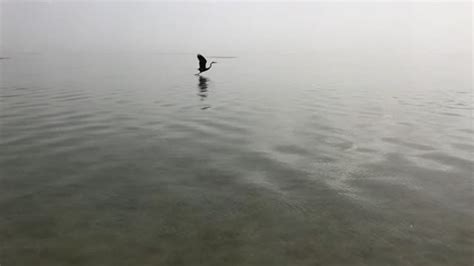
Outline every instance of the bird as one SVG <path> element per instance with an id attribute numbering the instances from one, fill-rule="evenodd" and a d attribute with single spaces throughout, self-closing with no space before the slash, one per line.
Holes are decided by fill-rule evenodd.
<path id="1" fill-rule="evenodd" d="M 206 67 L 207 60 L 206 59 L 203 55 L 199 54 L 198 53 L 197 57 L 199 61 L 199 67 L 198 69 L 200 72 L 194 75 L 200 75 L 200 73 L 204 72 L 210 69 L 211 68 L 213 63 L 218 63 L 213 61 L 212 61 L 209 66 L 210 67 Z"/>

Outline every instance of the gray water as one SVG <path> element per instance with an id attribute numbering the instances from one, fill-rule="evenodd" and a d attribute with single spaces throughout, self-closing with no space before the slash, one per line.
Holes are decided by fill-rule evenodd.
<path id="1" fill-rule="evenodd" d="M 1 60 L 0 141 L 0 265 L 11 265 L 472 265 L 474 241 L 473 185 L 472 66 L 458 50 L 437 52 L 387 43 L 388 47 L 375 50 L 333 48 L 308 51 L 209 53 L 204 55 L 218 63 L 200 77 L 196 76 L 197 61 L 194 52 L 179 53 L 154 51 L 102 52 L 93 51 L 16 53 L 3 54 L 11 58 Z"/>

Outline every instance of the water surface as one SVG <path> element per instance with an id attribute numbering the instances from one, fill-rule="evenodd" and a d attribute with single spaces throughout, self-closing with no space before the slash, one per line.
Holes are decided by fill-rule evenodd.
<path id="1" fill-rule="evenodd" d="M 1 61 L 0 128 L 0 264 L 5 265 L 472 265 L 474 246 L 472 156 L 474 150 L 472 120 L 472 86 L 470 66 L 454 60 L 456 53 L 427 53 L 422 49 L 408 48 L 393 44 L 391 52 L 356 49 L 315 50 L 310 52 L 250 53 L 209 54 L 219 63 L 200 77 L 196 76 L 197 60 L 192 52 L 175 53 L 151 51 L 123 52 L 16 53 Z"/>

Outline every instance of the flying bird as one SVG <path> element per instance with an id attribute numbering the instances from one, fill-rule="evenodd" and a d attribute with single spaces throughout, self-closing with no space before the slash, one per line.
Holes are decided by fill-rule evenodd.
<path id="1" fill-rule="evenodd" d="M 206 67 L 207 59 L 206 61 L 205 57 L 200 54 L 198 54 L 197 57 L 199 61 L 199 67 L 198 69 L 200 72 L 194 75 L 199 75 L 199 74 L 208 70 L 211 68 L 213 63 L 218 63 L 213 61 L 209 64 L 209 67 Z"/>

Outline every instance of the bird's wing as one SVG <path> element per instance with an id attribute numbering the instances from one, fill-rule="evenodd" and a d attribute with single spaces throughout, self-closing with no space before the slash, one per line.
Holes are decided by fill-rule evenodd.
<path id="1" fill-rule="evenodd" d="M 198 54 L 197 57 L 199 61 L 199 68 L 201 69 L 205 69 L 206 67 L 207 60 L 200 54 Z"/>

